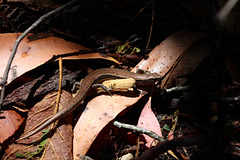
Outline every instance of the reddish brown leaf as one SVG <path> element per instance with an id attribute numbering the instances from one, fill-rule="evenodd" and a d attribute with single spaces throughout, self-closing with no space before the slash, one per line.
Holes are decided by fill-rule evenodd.
<path id="1" fill-rule="evenodd" d="M 162 134 L 160 126 L 158 121 L 156 117 L 151 108 L 151 99 L 150 97 L 147 103 L 143 109 L 139 118 L 137 126 L 154 132 L 160 136 L 161 138 L 162 136 Z M 144 134 L 143 135 L 145 138 L 147 143 L 145 144 L 149 149 L 152 146 L 154 139 Z"/>
<path id="2" fill-rule="evenodd" d="M 19 126 L 22 124 L 23 120 L 21 116 L 19 114 L 12 110 L 7 110 L 9 111 L 2 111 L 4 112 L 0 114 L 1 119 L 0 120 L 0 142 L 3 143 L 3 142 L 14 134 L 17 129 L 18 131 Z"/>
<path id="3" fill-rule="evenodd" d="M 58 132 L 56 128 L 51 132 L 55 134 L 50 139 L 51 143 L 50 148 L 48 144 L 47 147 L 47 151 L 44 155 L 44 158 L 49 159 L 47 158 L 53 159 L 57 157 L 66 157 L 67 159 L 71 159 L 72 157 L 72 115 L 70 114 L 65 117 L 57 122 L 58 130 L 61 130 Z M 56 97 L 57 93 L 52 93 L 47 95 L 46 95 L 44 99 L 36 104 L 34 107 L 32 107 L 28 115 L 28 119 L 27 119 L 25 128 L 24 133 L 31 129 L 37 125 L 45 119 L 54 114 Z M 6 151 L 6 155 L 7 159 L 15 158 L 17 157 L 13 154 L 17 151 L 17 153 L 25 154 L 27 152 L 31 152 L 31 153 L 35 152 L 38 147 L 38 145 L 36 145 L 28 147 L 31 143 L 35 142 L 41 139 L 42 132 L 40 132 L 28 138 L 23 140 L 18 143 L 14 143 L 10 145 L 8 149 Z M 62 97 L 60 103 L 60 105 L 64 106 L 68 103 L 71 98 L 71 94 L 67 93 L 69 92 L 62 91 Z M 50 128 L 50 126 L 49 126 L 45 128 Z"/>
<path id="4" fill-rule="evenodd" d="M 71 113 L 61 119 L 57 122 L 57 129 L 54 129 L 53 132 L 54 132 L 52 136 L 48 139 L 48 141 L 46 145 L 46 150 L 42 157 L 42 160 L 50 160 L 59 159 L 66 160 L 71 159 L 73 158 L 72 151 L 73 133 L 72 126 L 73 118 L 73 114 Z M 68 92 L 62 92 L 61 103 L 61 104 L 59 107 L 60 109 L 67 105 L 67 104 L 72 97 Z"/>

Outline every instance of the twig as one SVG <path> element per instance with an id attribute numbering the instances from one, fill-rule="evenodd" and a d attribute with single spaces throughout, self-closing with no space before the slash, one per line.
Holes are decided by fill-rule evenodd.
<path id="1" fill-rule="evenodd" d="M 167 89 L 165 89 L 165 92 L 168 93 L 176 92 L 180 91 L 184 91 L 189 90 L 190 87 L 188 86 L 177 86 L 179 87 L 174 87 Z"/>
<path id="2" fill-rule="evenodd" d="M 153 28 L 154 19 L 155 11 L 155 4 L 154 0 L 153 0 L 152 7 L 152 14 L 151 25 L 148 39 L 145 51 L 145 54 L 149 49 L 150 48 L 149 45 L 151 40 Z"/>
<path id="3" fill-rule="evenodd" d="M 209 144 L 213 142 L 213 138 L 211 136 L 211 138 L 206 135 L 202 134 L 195 134 L 197 135 L 193 135 L 181 136 L 183 137 L 176 138 L 172 140 L 168 140 L 161 143 L 159 143 L 155 146 L 149 149 L 145 152 L 139 157 L 134 160 L 151 160 L 156 158 L 161 154 L 169 150 L 174 149 L 177 147 L 184 146 L 201 145 L 205 145 Z"/>
<path id="4" fill-rule="evenodd" d="M 5 91 L 5 85 L 7 84 L 8 74 L 10 70 L 11 65 L 14 58 L 19 44 L 24 37 L 32 30 L 41 23 L 41 22 L 50 17 L 67 8 L 80 1 L 81 0 L 72 0 L 64 5 L 42 16 L 33 24 L 25 31 L 21 34 L 15 42 L 14 46 L 13 47 L 12 52 L 9 58 L 4 74 L 1 82 L 0 83 L 0 84 L 2 87 L 0 101 L 0 111 L 1 113 L 1 109 L 3 102 Z"/>
<path id="5" fill-rule="evenodd" d="M 153 2 L 151 0 L 149 3 L 148 1 L 146 5 L 144 5 L 144 7 L 140 9 L 140 11 L 132 18 L 129 20 L 133 22 L 147 7 Z"/>
<path id="6" fill-rule="evenodd" d="M 138 127 L 137 127 L 133 125 L 123 123 L 117 122 L 119 121 L 114 121 L 113 124 L 114 125 L 118 127 L 119 128 L 123 128 L 128 129 L 139 132 L 140 133 L 146 134 L 147 135 L 159 141 L 160 142 L 166 141 L 165 140 L 155 133 L 151 131 Z"/>

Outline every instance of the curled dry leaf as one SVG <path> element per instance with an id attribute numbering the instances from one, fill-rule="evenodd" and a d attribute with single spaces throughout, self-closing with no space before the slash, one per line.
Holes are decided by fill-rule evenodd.
<path id="1" fill-rule="evenodd" d="M 19 114 L 12 110 L 6 110 L 8 111 L 3 111 L 3 113 L 1 113 L 0 118 L 1 116 L 0 123 L 0 142 L 1 144 L 6 140 L 13 135 L 22 123 L 23 121 L 23 119 Z"/>
<path id="2" fill-rule="evenodd" d="M 175 63 L 173 69 L 172 67 L 170 71 L 168 74 L 161 85 L 162 87 L 166 89 L 172 87 L 185 85 L 184 84 L 192 75 L 196 69 L 201 63 L 212 51 L 213 47 L 211 43 L 207 40 L 205 41 L 200 41 L 192 46 L 191 45 L 191 49 L 189 50 Z"/>
<path id="3" fill-rule="evenodd" d="M 170 74 L 172 77 L 170 70 L 175 70 L 176 66 L 176 65 L 179 61 L 183 61 L 184 64 L 189 64 L 185 66 L 182 66 L 185 68 L 179 68 L 182 70 L 178 71 L 178 76 L 182 76 L 181 72 L 185 70 L 188 71 L 191 69 L 193 70 L 193 66 L 192 65 L 196 66 L 200 63 L 202 59 L 206 57 L 206 53 L 205 51 L 202 56 L 201 53 L 197 52 L 199 53 L 192 52 L 193 56 L 188 58 L 188 61 L 182 60 L 182 58 L 188 51 L 193 45 L 195 43 L 199 40 L 207 36 L 205 33 L 192 32 L 186 31 L 178 31 L 167 38 L 151 51 L 151 52 L 148 59 L 143 59 L 134 69 L 134 70 L 139 69 L 145 70 L 149 70 L 153 72 L 158 73 L 162 76 L 165 76 L 168 72 L 168 74 L 165 79 L 164 79 L 162 84 L 164 85 L 165 83 L 164 81 L 168 81 Z M 151 64 L 151 66 L 150 67 L 144 64 Z M 197 65 L 194 65 L 195 62 L 198 62 Z M 207 55 L 209 52 L 208 50 Z M 189 62 L 194 61 L 191 63 Z M 194 55 L 197 54 L 197 56 Z"/>
<path id="4" fill-rule="evenodd" d="M 57 126 L 61 126 L 57 129 L 56 128 L 51 132 L 55 134 L 51 137 L 51 141 L 48 146 L 47 144 L 48 151 L 43 155 L 48 158 L 48 157 L 52 157 L 49 159 L 56 159 L 57 155 L 59 157 L 66 157 L 67 159 L 71 159 L 72 157 L 72 151 L 71 153 L 72 147 L 72 115 L 70 114 L 61 120 L 57 122 Z M 31 129 L 37 125 L 50 116 L 54 115 L 56 96 L 58 95 L 55 93 L 51 93 L 47 95 L 46 95 L 43 100 L 39 102 L 33 107 L 31 109 L 28 115 L 28 119 L 26 121 L 26 125 L 24 131 L 24 133 Z M 16 159 L 15 153 L 22 154 L 20 155 L 25 155 L 27 152 L 32 153 L 36 152 L 39 148 L 38 144 L 33 146 L 27 147 L 34 142 L 36 142 L 41 139 L 42 132 L 40 132 L 28 138 L 23 140 L 18 143 L 11 144 L 7 150 L 6 151 L 5 159 Z M 65 106 L 66 102 L 67 104 L 71 98 L 71 94 L 67 92 L 63 91 L 62 92 L 62 99 L 61 97 L 60 105 Z M 28 157 L 32 154 L 27 154 L 26 157 Z M 49 125 L 46 129 L 51 127 Z M 49 150 L 49 145 L 51 146 Z M 56 130 L 60 130 L 61 131 L 56 131 Z M 54 157 L 56 158 L 51 158 Z"/>

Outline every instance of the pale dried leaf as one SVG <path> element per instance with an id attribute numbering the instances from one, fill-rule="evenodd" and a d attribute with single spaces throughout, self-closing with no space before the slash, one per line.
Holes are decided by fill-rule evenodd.
<path id="1" fill-rule="evenodd" d="M 95 98 L 88 103 L 85 110 L 78 121 L 74 129 L 74 139 L 73 146 L 74 159 L 78 159 L 79 157 L 84 156 L 99 133 L 100 131 L 122 111 L 135 103 L 139 100 L 141 96 L 137 97 L 129 97 L 116 95 L 110 96 L 102 95 Z"/>
<path id="2" fill-rule="evenodd" d="M 197 41 L 202 38 L 206 36 L 207 35 L 203 33 L 184 31 L 180 31 L 171 35 L 162 42 L 152 50 L 147 59 L 143 59 L 137 66 L 135 66 L 134 70 L 138 69 L 147 70 L 153 72 L 158 73 L 162 76 L 163 76 L 168 72 L 178 59 L 180 57 L 185 53 L 186 53 L 190 46 Z M 151 64 L 151 66 L 150 67 L 144 64 Z"/>
<path id="3" fill-rule="evenodd" d="M 13 61 L 12 66 L 8 80 L 9 82 L 14 78 L 21 75 L 27 71 L 32 69 L 44 63 L 49 60 L 54 56 L 58 55 L 62 55 L 68 53 L 78 52 L 80 50 L 90 51 L 90 49 L 78 44 L 72 42 L 68 42 L 63 39 L 56 37 L 50 37 L 33 41 L 28 41 L 26 36 L 20 43 Z M 0 60 L 0 75 L 3 75 L 4 71 L 6 67 L 7 61 L 12 51 L 13 46 L 20 33 L 8 33 L 6 34 L 0 34 L 0 54 L 2 58 Z M 115 59 L 99 53 L 90 53 L 86 54 L 82 54 L 73 56 L 64 57 L 64 59 L 93 59 L 97 58 L 110 60 L 116 63 L 118 62 Z"/>

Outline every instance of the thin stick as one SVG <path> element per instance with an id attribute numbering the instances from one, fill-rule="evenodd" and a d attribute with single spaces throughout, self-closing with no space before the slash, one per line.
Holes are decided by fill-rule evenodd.
<path id="1" fill-rule="evenodd" d="M 114 125 L 119 128 L 123 128 L 132 130 L 133 131 L 137 131 L 137 132 L 145 134 L 161 142 L 165 141 L 165 140 L 155 133 L 151 131 L 144 129 L 133 125 L 117 122 L 119 121 L 114 121 L 113 124 Z"/>
<path id="2" fill-rule="evenodd" d="M 67 8 L 80 1 L 81 0 L 73 0 L 60 7 L 55 9 L 55 10 L 48 12 L 50 13 L 45 14 L 42 16 L 34 23 L 25 31 L 21 34 L 15 42 L 14 46 L 13 47 L 12 52 L 9 58 L 4 74 L 1 82 L 0 83 L 0 84 L 2 87 L 0 101 L 0 111 L 1 113 L 1 109 L 3 102 L 5 91 L 5 85 L 7 84 L 8 74 L 10 70 L 11 65 L 15 56 L 18 46 L 21 41 L 26 35 L 43 21 L 59 12 Z"/>
<path id="3" fill-rule="evenodd" d="M 63 69 L 62 64 L 62 57 L 60 57 L 59 60 L 59 84 L 57 97 L 55 111 L 55 115 L 57 113 L 59 109 L 59 105 L 62 91 L 61 89 L 62 83 L 62 67 Z"/>
<path id="4" fill-rule="evenodd" d="M 150 30 L 148 39 L 145 51 L 145 53 L 148 52 L 150 47 L 149 47 L 152 35 L 153 27 L 154 20 L 155 10 L 155 4 L 154 0 L 153 0 L 152 7 L 152 16 Z"/>
<path id="5" fill-rule="evenodd" d="M 188 86 L 177 86 L 179 87 L 174 87 L 166 89 L 165 90 L 166 93 L 170 93 L 174 92 L 183 91 L 189 90 L 190 87 Z"/>

